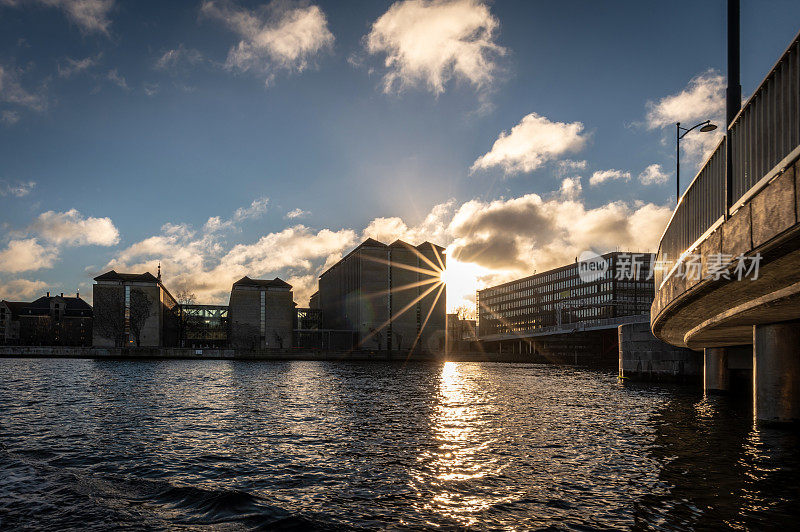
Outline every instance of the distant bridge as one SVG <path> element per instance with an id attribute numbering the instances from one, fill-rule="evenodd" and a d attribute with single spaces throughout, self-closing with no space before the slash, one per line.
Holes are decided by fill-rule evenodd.
<path id="1" fill-rule="evenodd" d="M 656 273 L 656 294 L 651 310 L 651 328 L 656 336 L 673 345 L 705 350 L 705 390 L 727 390 L 730 377 L 728 359 L 734 346 L 753 345 L 753 379 L 756 419 L 771 421 L 800 420 L 800 234 L 800 41 L 797 36 L 738 114 L 729 122 L 727 133 L 682 196 L 661 238 L 656 263 L 666 267 Z M 758 279 L 753 279 L 753 273 L 738 280 L 745 269 L 758 265 Z M 692 267 L 698 275 L 685 275 Z"/>
<path id="2" fill-rule="evenodd" d="M 620 325 L 632 323 L 646 323 L 649 318 L 648 314 L 637 315 L 581 321 L 573 323 L 564 323 L 552 326 L 535 328 L 517 331 L 512 331 L 489 335 L 481 336 L 481 340 L 485 342 L 490 342 L 509 341 L 558 335 L 571 334 L 581 332 L 607 330 L 612 330 L 616 331 Z"/>

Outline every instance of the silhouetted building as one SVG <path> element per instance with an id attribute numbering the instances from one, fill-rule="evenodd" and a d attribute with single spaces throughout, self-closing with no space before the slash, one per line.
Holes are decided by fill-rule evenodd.
<path id="1" fill-rule="evenodd" d="M 19 340 L 20 328 L 19 315 L 21 311 L 28 303 L 24 302 L 15 302 L 4 300 L 0 302 L 0 345 L 19 345 Z"/>
<path id="2" fill-rule="evenodd" d="M 440 278 L 445 265 L 444 248 L 427 242 L 415 247 L 399 240 L 387 245 L 369 238 L 321 275 L 319 282 L 319 304 L 323 312 L 324 329 L 342 331 L 354 331 L 360 349 L 407 351 L 413 347 L 421 352 L 434 352 L 444 349 L 446 320 L 446 292 Z"/>
<path id="3" fill-rule="evenodd" d="M 612 252 L 600 256 L 603 266 L 597 275 L 579 275 L 579 262 L 478 291 L 477 295 L 478 329 L 479 337 L 512 332 L 534 331 L 546 327 L 561 327 L 582 322 L 594 322 L 605 319 L 648 313 L 654 297 L 654 284 L 651 268 L 652 255 L 640 253 Z"/>
<path id="4" fill-rule="evenodd" d="M 177 347 L 179 342 L 180 324 L 179 308 L 176 300 L 163 285 L 160 279 L 147 272 L 140 274 L 119 273 L 112 270 L 95 278 L 93 299 L 95 310 L 93 345 L 98 347 L 131 346 L 164 347 Z"/>
<path id="5" fill-rule="evenodd" d="M 290 348 L 293 344 L 292 332 L 294 327 L 295 315 L 292 286 L 278 278 L 271 280 L 256 280 L 246 276 L 234 283 L 231 291 L 229 309 L 230 331 L 230 346 L 241 348 Z"/>
<path id="6" fill-rule="evenodd" d="M 46 346 L 90 346 L 92 341 L 93 308 L 78 295 L 74 297 L 64 296 L 50 296 L 49 291 L 46 295 L 32 302 L 0 302 L 0 344 L 13 345 Z"/>
<path id="7" fill-rule="evenodd" d="M 210 305 L 184 304 L 180 306 L 181 320 L 181 347 L 200 348 L 219 348 L 228 346 L 230 328 L 228 319 L 229 307 L 222 305 Z"/>

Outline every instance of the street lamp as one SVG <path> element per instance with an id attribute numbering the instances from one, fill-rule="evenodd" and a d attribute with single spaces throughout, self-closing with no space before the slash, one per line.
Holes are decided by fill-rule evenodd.
<path id="1" fill-rule="evenodd" d="M 676 205 L 680 198 L 680 140 L 690 132 L 699 127 L 701 132 L 710 132 L 717 129 L 717 126 L 707 119 L 706 121 L 699 123 L 692 127 L 687 129 L 688 128 L 681 127 L 680 122 L 676 123 L 676 198 Z"/>

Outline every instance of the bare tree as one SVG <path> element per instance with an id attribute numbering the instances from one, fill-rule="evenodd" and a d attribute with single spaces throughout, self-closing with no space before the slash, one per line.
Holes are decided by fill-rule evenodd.
<path id="1" fill-rule="evenodd" d="M 467 306 L 468 305 L 463 305 L 456 308 L 455 312 L 460 320 L 475 319 L 476 315 L 476 311 L 475 307 Z"/>
<path id="2" fill-rule="evenodd" d="M 130 292 L 130 330 L 134 337 L 137 347 L 140 347 L 141 333 L 145 322 L 151 313 L 152 301 L 146 293 L 139 289 L 133 288 Z"/>
<path id="3" fill-rule="evenodd" d="M 94 326 L 98 331 L 101 336 L 114 340 L 116 346 L 121 346 L 124 341 L 123 337 L 124 333 L 125 319 L 124 314 L 124 298 L 123 287 L 102 286 L 102 289 L 95 289 L 94 296 L 94 309 L 93 314 Z"/>
<path id="4" fill-rule="evenodd" d="M 237 321 L 232 324 L 231 328 L 230 343 L 232 347 L 239 348 L 248 348 L 253 349 L 259 346 L 260 342 L 260 332 L 258 327 L 250 324 L 242 323 Z"/>
<path id="5" fill-rule="evenodd" d="M 181 288 L 176 294 L 176 300 L 178 303 L 176 310 L 179 322 L 181 346 L 185 346 L 184 344 L 189 336 L 195 336 L 199 330 L 196 321 L 191 318 L 186 312 L 183 307 L 196 304 L 196 295 L 185 288 Z"/>
<path id="6" fill-rule="evenodd" d="M 176 294 L 176 298 L 177 302 L 181 305 L 192 305 L 196 304 L 196 295 L 185 288 L 180 290 Z"/>

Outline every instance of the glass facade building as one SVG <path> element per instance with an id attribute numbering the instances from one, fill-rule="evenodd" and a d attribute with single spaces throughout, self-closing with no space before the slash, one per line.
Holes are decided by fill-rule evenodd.
<path id="1" fill-rule="evenodd" d="M 216 305 L 181 305 L 182 323 L 182 347 L 203 348 L 224 347 L 228 344 L 229 331 L 228 306 Z"/>
<path id="2" fill-rule="evenodd" d="M 483 337 L 500 334 L 528 331 L 534 332 L 541 328 L 563 327 L 574 324 L 648 313 L 654 297 L 654 284 L 651 266 L 653 257 L 649 254 L 637 253 L 611 252 L 597 258 L 602 267 L 596 275 L 587 275 L 578 270 L 583 263 L 579 262 L 478 291 L 476 298 L 478 317 L 478 336 Z"/>

